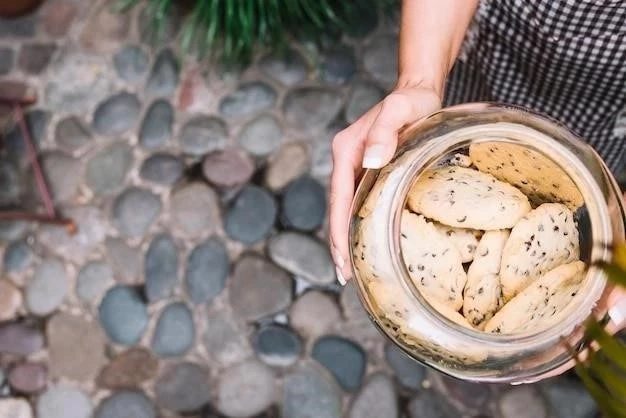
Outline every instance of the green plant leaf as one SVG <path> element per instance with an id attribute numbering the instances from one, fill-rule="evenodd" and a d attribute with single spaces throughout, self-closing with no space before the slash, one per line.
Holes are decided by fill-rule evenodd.
<path id="1" fill-rule="evenodd" d="M 590 359 L 586 363 L 591 372 L 616 399 L 626 401 L 626 373 L 616 369 L 613 364 L 600 353 L 597 352 L 590 355 Z"/>
<path id="2" fill-rule="evenodd" d="M 587 323 L 586 329 L 588 337 L 598 342 L 605 356 L 613 362 L 617 366 L 626 372 L 626 345 L 622 344 L 616 337 L 610 335 L 595 321 L 591 321 Z"/>
<path id="3" fill-rule="evenodd" d="M 601 262 L 597 265 L 602 268 L 607 275 L 608 280 L 614 283 L 623 287 L 626 287 L 626 271 L 616 264 L 612 263 Z"/>
<path id="4" fill-rule="evenodd" d="M 607 394 L 606 390 L 595 381 L 585 366 L 581 362 L 575 366 L 576 372 L 589 392 L 596 402 L 596 403 L 604 416 L 612 418 L 626 417 L 626 406 L 622 405 L 618 402 L 614 400 Z"/>

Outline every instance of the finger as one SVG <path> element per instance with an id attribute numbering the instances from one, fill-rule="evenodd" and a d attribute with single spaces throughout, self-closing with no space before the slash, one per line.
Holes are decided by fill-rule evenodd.
<path id="1" fill-rule="evenodd" d="M 619 288 L 615 288 L 608 297 L 608 308 L 609 306 L 608 314 L 611 320 L 608 331 L 611 333 L 615 333 L 626 328 L 626 290 Z"/>

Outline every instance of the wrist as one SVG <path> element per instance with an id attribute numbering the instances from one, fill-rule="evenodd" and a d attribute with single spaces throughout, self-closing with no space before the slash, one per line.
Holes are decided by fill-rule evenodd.
<path id="1" fill-rule="evenodd" d="M 413 73 L 415 74 L 400 74 L 394 89 L 418 88 L 427 89 L 433 91 L 438 96 L 440 100 L 443 100 L 443 94 L 445 82 L 445 77 L 441 77 L 425 76 L 422 74 Z"/>

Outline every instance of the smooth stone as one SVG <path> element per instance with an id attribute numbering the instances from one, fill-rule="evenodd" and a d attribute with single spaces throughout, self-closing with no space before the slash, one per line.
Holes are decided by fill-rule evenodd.
<path id="1" fill-rule="evenodd" d="M 0 18 L 0 37 L 15 38 L 23 38 L 35 36 L 38 21 L 36 13 L 29 13 L 19 17 L 5 18 L 6 17 Z"/>
<path id="2" fill-rule="evenodd" d="M 137 290 L 124 286 L 115 286 L 107 292 L 99 308 L 99 317 L 101 325 L 108 336 L 113 342 L 123 345 L 134 345 L 140 340 L 148 324 L 148 316 L 146 306 Z"/>
<path id="3" fill-rule="evenodd" d="M 32 278 L 28 283 L 25 290 L 25 300 L 28 310 L 32 313 L 39 316 L 45 316 L 56 310 L 61 304 L 65 298 L 68 288 L 67 277 L 65 268 L 62 262 L 54 258 L 45 258 L 37 267 Z"/>
<path id="4" fill-rule="evenodd" d="M 45 8 L 42 12 L 42 24 L 47 34 L 53 38 L 57 38 L 65 36 L 71 27 L 78 10 L 78 7 L 70 1 L 60 1 L 52 7 Z"/>
<path id="5" fill-rule="evenodd" d="M 81 317 L 66 313 L 58 313 L 47 322 L 46 335 L 48 344 L 50 373 L 53 378 L 66 378 L 85 382 L 93 380 L 101 367 L 106 364 L 105 347 L 106 342 L 104 334 L 96 322 Z"/>
<path id="6" fill-rule="evenodd" d="M 24 114 L 24 120 L 34 146 L 38 150 L 45 137 L 48 124 L 51 117 L 49 112 L 39 109 L 35 109 L 29 111 Z M 25 138 L 23 138 L 19 123 L 15 123 L 4 139 L 4 145 L 11 156 L 27 157 Z"/>
<path id="7" fill-rule="evenodd" d="M 271 405 L 275 394 L 275 380 L 272 371 L 266 366 L 255 360 L 250 360 L 233 366 L 224 371 L 219 380 L 217 390 L 217 407 L 219 411 L 228 416 L 233 417 L 251 417 L 261 413 Z"/>
<path id="8" fill-rule="evenodd" d="M 12 272 L 21 271 L 27 268 L 32 264 L 33 258 L 33 254 L 32 250 L 25 240 L 21 240 L 13 242 L 6 247 L 3 258 L 3 264 L 5 272 Z"/>
<path id="9" fill-rule="evenodd" d="M 468 411 L 473 410 L 477 412 L 483 411 L 491 404 L 492 398 L 492 386 L 457 379 L 441 375 L 440 378 L 446 394 L 446 399 L 451 403 L 464 411 Z"/>
<path id="10" fill-rule="evenodd" d="M 125 13 L 121 14 L 115 11 L 113 7 L 109 4 L 99 4 L 86 16 L 81 33 L 79 38 L 80 44 L 84 49 L 102 54 L 113 52 L 129 35 L 131 24 L 131 17 L 129 13 Z"/>
<path id="11" fill-rule="evenodd" d="M 37 352 L 44 347 L 44 337 L 40 329 L 22 322 L 10 322 L 6 323 L 0 323 L 0 353 L 21 356 L 27 356 Z"/>
<path id="12" fill-rule="evenodd" d="M 153 239 L 150 244 L 145 257 L 144 265 L 145 291 L 146 297 L 149 303 L 168 298 L 172 293 L 175 286 L 178 280 L 177 276 L 179 263 L 178 249 L 173 239 L 168 235 L 164 234 L 160 234 Z"/>
<path id="13" fill-rule="evenodd" d="M 123 352 L 112 359 L 100 372 L 96 380 L 96 384 L 100 387 L 110 389 L 120 389 L 138 387 L 144 382 L 156 377 L 158 369 L 158 360 L 146 349 L 139 347 L 133 347 Z"/>
<path id="14" fill-rule="evenodd" d="M 322 56 L 320 66 L 321 77 L 324 82 L 340 85 L 348 83 L 354 76 L 357 70 L 357 64 L 353 48 L 343 45 L 338 45 L 327 49 Z"/>
<path id="15" fill-rule="evenodd" d="M 146 189 L 130 186 L 115 199 L 112 210 L 112 219 L 119 232 L 123 235 L 129 237 L 138 237 L 144 235 L 156 220 L 161 212 L 162 204 L 159 197 Z"/>
<path id="16" fill-rule="evenodd" d="M 217 229 L 220 222 L 219 201 L 215 192 L 209 187 L 203 183 L 195 182 L 186 185 L 172 194 L 170 205 L 171 209 L 171 215 L 173 224 L 179 228 L 189 236 L 194 237 L 199 237 L 210 233 Z"/>
<path id="17" fill-rule="evenodd" d="M 280 145 L 283 139 L 283 130 L 275 117 L 269 114 L 263 114 L 245 125 L 240 134 L 237 142 L 248 152 L 252 155 L 258 157 L 264 157 L 275 151 Z"/>
<path id="18" fill-rule="evenodd" d="M 58 47 L 53 43 L 33 43 L 31 44 L 24 44 L 21 46 L 17 61 L 18 66 L 24 73 L 32 75 L 38 75 L 44 71 L 50 62 Z"/>
<path id="19" fill-rule="evenodd" d="M 170 103 L 162 98 L 153 102 L 148 109 L 144 118 L 141 124 L 138 137 L 139 143 L 143 147 L 149 149 L 154 149 L 163 145 L 168 141 L 172 134 L 174 119 L 174 111 Z"/>
<path id="20" fill-rule="evenodd" d="M 357 290 L 357 286 L 351 279 L 340 291 L 340 302 L 343 309 L 344 316 L 346 320 L 345 327 L 349 334 L 360 340 L 371 340 L 382 339 L 382 335 L 373 323 L 365 309 L 362 303 Z"/>
<path id="21" fill-rule="evenodd" d="M 503 418 L 547 418 L 549 415 L 544 401 L 539 392 L 532 387 L 528 386 L 521 386 L 512 389 L 502 395 L 499 401 L 499 408 Z"/>
<path id="22" fill-rule="evenodd" d="M 274 197 L 264 189 L 253 185 L 249 185 L 244 187 L 228 208 L 225 217 L 224 226 L 225 230 L 229 237 L 235 240 L 249 245 L 265 239 L 273 230 L 277 214 L 277 205 Z"/>
<path id="23" fill-rule="evenodd" d="M 152 351 L 156 354 L 162 357 L 174 357 L 183 355 L 193 346 L 195 339 L 196 331 L 191 310 L 183 302 L 179 302 L 171 304 L 164 308 L 157 322 L 151 345 Z"/>
<path id="24" fill-rule="evenodd" d="M 47 380 L 47 369 L 42 363 L 21 363 L 11 368 L 8 375 L 8 381 L 12 389 L 18 392 L 26 394 L 35 394 L 40 392 L 45 388 Z"/>
<path id="25" fill-rule="evenodd" d="M 305 279 L 314 284 L 324 285 L 333 283 L 336 279 L 334 266 L 328 248 L 318 240 L 310 236 L 296 232 L 283 232 L 272 237 L 268 243 L 268 253 L 271 259 L 278 265 L 290 272 Z"/>
<path id="26" fill-rule="evenodd" d="M 222 366 L 228 366 L 242 361 L 250 355 L 252 351 L 244 334 L 230 317 L 221 312 L 216 312 L 208 315 L 206 319 L 205 332 L 203 340 L 204 346 L 212 359 Z"/>
<path id="27" fill-rule="evenodd" d="M 168 10 L 167 14 L 164 15 L 160 27 L 154 24 L 154 20 L 148 8 L 144 8 L 140 13 L 138 17 L 137 26 L 141 41 L 148 46 L 154 47 L 165 44 L 174 39 L 178 33 L 182 23 L 182 18 L 180 10 L 175 2 Z"/>
<path id="28" fill-rule="evenodd" d="M 284 54 L 276 53 L 267 55 L 262 58 L 259 65 L 262 71 L 269 76 L 287 86 L 291 86 L 305 80 L 308 74 L 308 66 L 305 60 L 299 53 L 292 49 L 287 49 Z"/>
<path id="29" fill-rule="evenodd" d="M 89 129 L 83 121 L 78 116 L 68 116 L 57 123 L 55 130 L 55 141 L 60 148 L 68 153 L 81 152 L 85 150 L 88 146 L 92 144 L 93 137 Z"/>
<path id="30" fill-rule="evenodd" d="M 157 418 L 157 412 L 155 407 L 151 400 L 142 392 L 137 390 L 125 390 L 116 392 L 102 401 L 95 412 L 94 418 L 119 418 L 123 417 L 136 418 Z M 129 416 L 130 412 L 133 414 Z"/>
<path id="31" fill-rule="evenodd" d="M 116 142 L 105 147 L 90 159 L 87 165 L 86 172 L 86 185 L 97 195 L 107 194 L 114 192 L 123 186 L 128 173 L 133 163 L 133 150 L 131 146 L 124 142 Z"/>
<path id="32" fill-rule="evenodd" d="M 37 401 L 36 408 L 38 418 L 88 418 L 92 417 L 93 407 L 91 400 L 85 393 L 78 389 L 69 386 L 59 385 L 50 388 L 40 396 Z"/>
<path id="33" fill-rule="evenodd" d="M 222 99 L 219 105 L 219 110 L 222 115 L 229 118 L 237 118 L 251 115 L 274 106 L 277 98 L 277 94 L 271 86 L 263 82 L 256 81 L 247 83 L 242 85 L 235 91 Z"/>
<path id="34" fill-rule="evenodd" d="M 154 64 L 152 68 L 151 73 L 146 85 L 146 90 L 151 94 L 164 96 L 171 95 L 175 90 L 178 84 L 179 76 L 179 62 L 170 49 L 165 49 L 156 56 Z"/>
<path id="35" fill-rule="evenodd" d="M 66 154 L 56 151 L 52 151 L 41 156 L 41 164 L 42 170 L 45 174 L 47 183 L 53 197 L 56 202 L 61 202 L 69 200 L 74 197 L 78 190 L 82 175 L 82 171 L 80 161 Z"/>
<path id="36" fill-rule="evenodd" d="M 25 233 L 27 229 L 29 224 L 23 221 L 0 221 L 0 241 L 9 242 L 21 238 Z"/>
<path id="37" fill-rule="evenodd" d="M 421 392 L 411 399 L 408 405 L 408 413 L 411 418 L 458 418 L 460 414 L 439 395 L 430 391 Z"/>
<path id="38" fill-rule="evenodd" d="M 246 320 L 254 321 L 278 312 L 288 307 L 292 298 L 293 281 L 287 272 L 261 257 L 252 255 L 244 255 L 236 263 L 230 284 L 230 302 L 234 312 L 240 317 Z"/>
<path id="39" fill-rule="evenodd" d="M 373 83 L 360 82 L 362 83 L 355 84 L 350 94 L 346 107 L 346 121 L 349 123 L 353 123 L 365 113 L 384 98 L 384 91 Z"/>
<path id="40" fill-rule="evenodd" d="M 307 147 L 304 143 L 296 142 L 285 144 L 274 157 L 270 159 L 265 175 L 264 184 L 271 190 L 275 192 L 279 192 L 288 184 L 301 176 L 309 170 L 311 166 L 311 159 Z"/>
<path id="41" fill-rule="evenodd" d="M 285 98 L 283 104 L 283 112 L 287 123 L 297 129 L 309 134 L 313 134 L 317 131 L 324 129 L 328 124 L 336 118 L 340 111 L 342 106 L 342 97 L 338 92 L 330 88 L 318 87 L 300 87 L 290 91 Z"/>
<path id="42" fill-rule="evenodd" d="M 291 329 L 287 327 L 278 325 L 270 325 L 260 328 L 253 337 L 253 345 L 256 353 L 259 359 L 270 366 L 286 367 L 294 364 L 297 360 L 302 350 L 302 344 L 298 335 Z"/>
<path id="43" fill-rule="evenodd" d="M 142 80 L 149 66 L 149 58 L 146 52 L 140 47 L 136 45 L 126 45 L 113 56 L 113 61 L 115 69 L 119 77 L 128 82 L 133 83 L 137 83 Z"/>
<path id="44" fill-rule="evenodd" d="M 194 248 L 188 256 L 185 274 L 185 285 L 190 300 L 195 304 L 201 304 L 211 301 L 223 291 L 230 268 L 228 252 L 223 242 L 217 238 L 210 238 Z"/>
<path id="45" fill-rule="evenodd" d="M 170 186 L 174 184 L 182 178 L 184 173 L 184 163 L 181 159 L 169 154 L 161 153 L 156 153 L 146 159 L 142 164 L 139 172 L 142 179 L 164 186 Z"/>
<path id="46" fill-rule="evenodd" d="M 8 47 L 0 48 L 0 75 L 4 75 L 8 74 L 12 70 L 14 62 L 14 54 L 13 49 Z"/>
<path id="47" fill-rule="evenodd" d="M 378 418 L 382 417 L 395 418 L 399 417 L 397 395 L 392 380 L 383 373 L 377 373 L 371 377 L 354 399 L 348 414 L 348 418 Z"/>
<path id="48" fill-rule="evenodd" d="M 363 66 L 376 80 L 380 82 L 386 87 L 391 87 L 397 81 L 398 65 L 398 46 L 397 48 L 398 41 L 396 37 L 391 35 L 384 35 L 379 37 L 375 37 L 369 45 L 365 47 L 363 54 Z"/>
<path id="49" fill-rule="evenodd" d="M 20 289 L 10 281 L 3 278 L 0 282 L 0 321 L 7 321 L 15 318 L 22 303 L 22 295 Z"/>
<path id="50" fill-rule="evenodd" d="M 323 130 L 323 131 L 312 145 L 312 160 L 311 175 L 326 184 L 328 181 L 332 172 L 333 165 L 332 146 L 332 141 L 335 135 L 342 130 L 346 126 L 341 122 L 333 122 L 330 126 Z"/>
<path id="51" fill-rule="evenodd" d="M 288 184 L 283 192 L 281 202 L 281 221 L 285 227 L 292 228 L 303 231 L 312 231 L 320 227 L 324 221 L 326 213 L 326 190 L 319 182 L 308 176 L 303 176 Z"/>
<path id="52" fill-rule="evenodd" d="M 137 97 L 133 94 L 127 92 L 123 92 L 114 95 L 99 104 L 95 111 L 92 124 L 95 131 L 100 134 L 105 135 L 118 135 L 123 133 L 132 128 L 138 119 L 141 105 Z"/>
<path id="53" fill-rule="evenodd" d="M 559 418 L 584 418 L 596 416 L 597 412 L 597 407 L 595 402 L 581 382 L 561 377 L 544 381 L 541 386 L 543 394 L 544 393 L 551 408 L 553 415 Z"/>
<path id="54" fill-rule="evenodd" d="M 311 354 L 312 358 L 316 360 L 333 374 L 339 384 L 346 390 L 351 392 L 357 390 L 361 385 L 365 373 L 366 363 L 366 354 L 362 348 L 354 342 L 345 338 L 339 336 L 329 335 L 320 338 L 314 343 Z"/>
<path id="55" fill-rule="evenodd" d="M 230 188 L 243 185 L 251 179 L 255 169 L 254 162 L 243 152 L 238 149 L 231 148 L 215 152 L 208 155 L 204 159 L 202 167 L 205 178 L 212 184 L 217 187 L 224 188 Z"/>
<path id="56" fill-rule="evenodd" d="M 13 418 L 33 418 L 33 414 L 32 409 L 30 405 L 26 399 L 20 398 L 5 398 L 0 400 L 0 417 Z"/>
<path id="57" fill-rule="evenodd" d="M 404 387 L 411 390 L 418 390 L 422 388 L 422 383 L 426 374 L 426 368 L 422 365 L 405 354 L 402 350 L 391 343 L 387 343 L 385 346 L 384 353 L 385 359 L 387 363 L 391 368 L 397 381 Z"/>
<path id="58" fill-rule="evenodd" d="M 0 161 L 0 205 L 9 206 L 19 203 L 20 197 L 23 191 L 23 183 L 22 176 L 18 170 L 15 163 L 6 158 L 2 158 Z"/>
<path id="59" fill-rule="evenodd" d="M 110 266 L 104 261 L 99 260 L 90 262 L 83 266 L 79 272 L 76 281 L 76 293 L 78 298 L 86 302 L 93 302 L 103 295 L 106 291 L 114 282 L 113 272 Z"/>
<path id="60" fill-rule="evenodd" d="M 341 321 L 341 313 L 338 306 L 330 296 L 320 291 L 312 290 L 304 293 L 292 304 L 289 313 L 290 324 L 302 335 L 308 338 L 319 336 Z"/>
<path id="61" fill-rule="evenodd" d="M 336 384 L 315 368 L 309 366 L 305 366 L 287 375 L 284 380 L 283 386 L 281 408 L 281 417 L 286 418 L 304 418 L 308 417 L 323 418 L 338 418 L 342 417 L 342 404 L 340 391 Z"/>
<path id="62" fill-rule="evenodd" d="M 194 363 L 184 362 L 175 365 L 168 369 L 157 379 L 154 389 L 156 402 L 160 406 L 175 412 L 194 412 L 206 405 L 211 401 L 211 391 L 209 381 L 210 377 L 208 371 L 203 367 Z"/>
<path id="63" fill-rule="evenodd" d="M 228 141 L 228 130 L 226 124 L 221 119 L 211 116 L 196 116 L 187 121 L 183 126 L 180 133 L 179 138 L 181 149 L 187 154 L 194 156 L 202 156 L 208 153 L 225 148 Z"/>
<path id="64" fill-rule="evenodd" d="M 137 248 L 131 247 L 121 239 L 110 237 L 106 239 L 105 244 L 109 263 L 113 270 L 115 277 L 122 282 L 128 283 L 133 282 L 138 279 L 141 273 L 140 270 L 140 261 L 141 257 L 140 250 Z"/>

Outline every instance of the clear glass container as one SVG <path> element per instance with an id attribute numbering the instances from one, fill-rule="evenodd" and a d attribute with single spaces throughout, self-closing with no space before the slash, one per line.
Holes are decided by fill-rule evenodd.
<path id="1" fill-rule="evenodd" d="M 392 161 L 380 170 L 367 170 L 360 179 L 353 204 L 350 231 L 351 265 L 361 300 L 373 321 L 381 331 L 411 357 L 446 374 L 469 381 L 521 383 L 534 381 L 572 359 L 568 346 L 577 351 L 585 348 L 584 332 L 581 325 L 591 314 L 607 319 L 606 312 L 598 308 L 598 302 L 610 289 L 602 271 L 591 265 L 596 261 L 610 259 L 610 243 L 624 237 L 625 214 L 621 193 L 613 176 L 594 150 L 557 122 L 519 107 L 487 103 L 473 103 L 443 109 L 407 127 L 400 135 L 400 146 Z M 417 177 L 426 170 L 458 159 L 458 153 L 467 155 L 470 145 L 485 142 L 516 144 L 547 157 L 556 176 L 568 176 L 575 185 L 584 201 L 576 211 L 579 232 L 580 258 L 587 266 L 581 287 L 574 299 L 563 311 L 559 322 L 541 331 L 529 331 L 522 334 L 501 335 L 465 328 L 443 316 L 427 302 L 411 279 L 403 261 L 400 243 L 400 219 L 407 200 L 407 194 Z M 531 170 L 533 165 L 520 162 L 520 170 Z M 546 193 L 540 201 L 550 201 L 550 193 Z"/>

